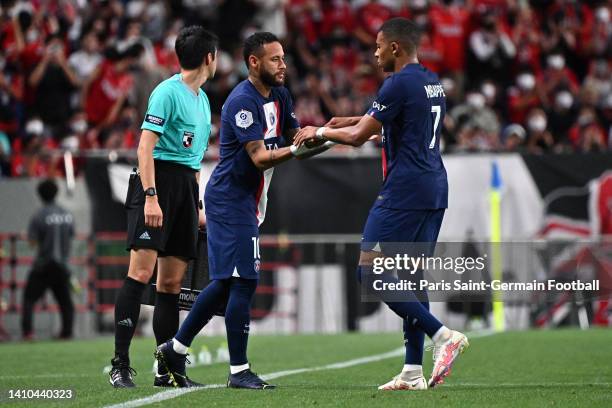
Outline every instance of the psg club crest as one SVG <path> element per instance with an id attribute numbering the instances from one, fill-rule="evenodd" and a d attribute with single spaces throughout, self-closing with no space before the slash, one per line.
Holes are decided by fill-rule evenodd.
<path id="1" fill-rule="evenodd" d="M 190 148 L 192 145 L 193 140 L 194 136 L 194 132 L 188 131 L 184 131 L 183 136 L 183 140 L 182 140 L 184 148 Z"/>
<path id="2" fill-rule="evenodd" d="M 260 267 L 260 259 L 259 261 L 258 259 L 254 261 L 254 269 L 256 273 L 259 273 Z"/>

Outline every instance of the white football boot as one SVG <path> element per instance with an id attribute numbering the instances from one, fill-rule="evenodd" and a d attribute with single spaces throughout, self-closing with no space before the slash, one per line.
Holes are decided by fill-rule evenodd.
<path id="1" fill-rule="evenodd" d="M 400 373 L 387 383 L 382 385 L 377 388 L 380 390 L 425 390 L 428 388 L 426 379 L 424 378 L 422 374 L 419 376 L 408 376 L 407 373 Z"/>
<path id="2" fill-rule="evenodd" d="M 450 375 L 451 369 L 453 364 L 459 355 L 463 353 L 469 346 L 468 338 L 464 334 L 457 331 L 451 330 L 449 338 L 441 343 L 441 344 L 433 346 L 433 353 L 434 365 L 431 377 L 429 381 L 428 386 L 432 388 L 444 382 L 444 378 Z"/>

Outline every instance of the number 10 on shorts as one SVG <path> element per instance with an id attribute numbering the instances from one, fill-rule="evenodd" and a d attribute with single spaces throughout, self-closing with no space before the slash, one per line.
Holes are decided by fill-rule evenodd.
<path id="1" fill-rule="evenodd" d="M 255 259 L 260 259 L 259 239 L 259 238 L 260 237 L 252 237 L 253 247 L 253 255 Z"/>

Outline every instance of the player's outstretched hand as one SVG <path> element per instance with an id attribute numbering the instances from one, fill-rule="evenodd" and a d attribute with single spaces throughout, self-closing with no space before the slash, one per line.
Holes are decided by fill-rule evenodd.
<path id="1" fill-rule="evenodd" d="M 163 214 L 161 209 L 157 200 L 146 200 L 144 207 L 145 224 L 146 226 L 155 228 L 162 227 L 163 221 Z"/>
<path id="2" fill-rule="evenodd" d="M 295 136 L 293 142 L 294 145 L 300 147 L 304 143 L 308 141 L 313 140 L 320 139 L 316 135 L 317 127 L 309 126 L 300 129 Z"/>

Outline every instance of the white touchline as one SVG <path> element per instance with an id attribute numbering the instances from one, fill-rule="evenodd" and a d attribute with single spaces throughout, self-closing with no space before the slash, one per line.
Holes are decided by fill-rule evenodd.
<path id="1" fill-rule="evenodd" d="M 383 360 L 403 355 L 406 349 L 402 347 L 391 351 L 379 354 L 348 360 L 343 362 L 333 363 L 321 366 L 311 367 L 280 371 L 262 375 L 261 378 L 265 380 L 270 380 L 291 375 L 326 370 L 346 368 Z M 157 393 L 150 396 L 137 399 L 117 404 L 104 406 L 103 408 L 130 408 L 143 406 L 175 398 L 188 393 L 209 389 L 220 388 L 226 387 L 226 384 L 213 384 L 200 387 L 174 389 Z M 468 334 L 468 338 L 476 338 L 489 336 L 495 334 L 495 331 L 486 330 Z"/>

